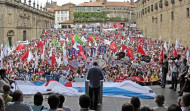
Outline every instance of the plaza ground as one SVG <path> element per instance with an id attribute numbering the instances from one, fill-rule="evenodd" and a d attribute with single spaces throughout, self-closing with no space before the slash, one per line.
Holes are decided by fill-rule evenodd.
<path id="1" fill-rule="evenodd" d="M 120 109 L 123 103 L 128 102 L 131 100 L 128 98 L 123 98 L 107 97 L 103 97 L 103 102 L 101 106 L 100 105 L 98 111 L 118 111 L 122 110 Z M 162 94 L 165 96 L 165 105 L 168 106 L 172 104 L 177 104 L 178 93 L 177 92 L 179 89 L 179 85 L 177 91 L 174 91 L 168 88 L 172 85 L 167 85 L 165 89 L 160 87 L 161 86 L 150 86 L 157 95 Z M 79 103 L 79 97 L 71 97 L 67 96 L 65 97 L 66 99 L 64 105 L 69 107 L 73 110 L 71 111 L 79 111 L 80 108 Z M 141 106 L 148 106 L 152 108 L 156 106 L 156 105 L 153 99 L 141 99 Z M 25 95 L 24 97 L 24 101 L 28 103 L 33 103 L 33 95 Z M 48 106 L 47 101 L 47 99 L 49 95 L 44 95 L 44 99 L 45 97 L 43 104 Z"/>

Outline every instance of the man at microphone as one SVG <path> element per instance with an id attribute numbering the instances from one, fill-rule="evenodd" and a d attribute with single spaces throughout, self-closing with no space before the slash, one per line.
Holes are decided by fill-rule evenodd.
<path id="1" fill-rule="evenodd" d="M 91 99 L 91 102 L 90 109 L 96 110 L 97 109 L 98 99 L 100 88 L 100 80 L 103 80 L 104 78 L 102 70 L 98 67 L 98 63 L 96 62 L 93 63 L 93 67 L 91 67 L 88 71 L 87 76 L 87 80 L 89 80 L 89 95 Z M 93 96 L 94 94 L 94 98 L 93 100 Z"/>

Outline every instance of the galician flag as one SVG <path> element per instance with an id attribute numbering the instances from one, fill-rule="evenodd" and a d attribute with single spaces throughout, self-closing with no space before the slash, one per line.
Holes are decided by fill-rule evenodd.
<path id="1" fill-rule="evenodd" d="M 1 70 L 3 67 L 3 60 L 4 56 L 3 51 L 3 44 L 1 44 Z"/>
<path id="2" fill-rule="evenodd" d="M 65 46 L 63 46 L 63 60 L 65 67 L 68 63 L 68 61 L 66 51 Z"/>

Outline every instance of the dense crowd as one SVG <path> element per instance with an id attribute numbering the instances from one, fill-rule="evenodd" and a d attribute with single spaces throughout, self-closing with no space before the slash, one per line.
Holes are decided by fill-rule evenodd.
<path id="1" fill-rule="evenodd" d="M 37 82 L 37 81 L 44 82 L 51 80 L 61 81 L 64 77 L 64 81 L 76 82 L 77 78 L 81 78 L 86 79 L 86 74 L 91 66 L 93 61 L 97 61 L 102 70 L 104 74 L 104 81 L 113 82 L 119 82 L 125 80 L 131 80 L 138 83 L 143 85 L 152 84 L 159 84 L 162 78 L 163 74 L 163 62 L 168 59 L 169 63 L 170 64 L 166 67 L 170 70 L 167 73 L 167 80 L 172 81 L 172 85 L 171 89 L 176 90 L 176 85 L 178 80 L 182 77 L 180 84 L 180 91 L 184 90 L 184 85 L 186 85 L 188 80 L 190 80 L 188 74 L 188 67 L 184 69 L 184 66 L 189 66 L 189 52 L 188 48 L 183 46 L 179 44 L 179 40 L 176 40 L 176 44 L 170 44 L 170 41 L 167 42 L 159 40 L 152 41 L 151 37 L 143 37 L 138 29 L 129 27 L 114 29 L 108 29 L 99 27 L 94 29 L 94 31 L 90 31 L 90 28 L 86 27 L 81 28 L 65 30 L 61 29 L 46 29 L 42 35 L 39 39 L 33 40 L 26 44 L 16 44 L 11 47 L 5 46 L 7 45 L 1 46 L 1 68 L 7 69 L 5 77 L 10 81 L 19 80 Z M 130 106 L 129 104 L 124 104 L 123 107 Z M 187 88 L 186 92 L 190 92 L 190 88 Z M 4 92 L 2 86 L 1 88 L 1 92 Z M 78 64 L 75 63 L 77 60 Z"/>
<path id="2" fill-rule="evenodd" d="M 105 81 L 121 81 L 125 79 L 131 79 L 134 81 L 146 83 L 153 82 L 157 84 L 161 77 L 162 72 L 160 62 L 160 54 L 162 50 L 168 55 L 168 58 L 173 56 L 174 50 L 174 44 L 167 43 L 167 49 L 164 48 L 164 42 L 159 40 L 153 41 L 149 38 L 137 36 L 140 34 L 140 31 L 132 28 L 128 28 L 124 31 L 123 30 L 109 31 L 103 31 L 87 32 L 82 29 L 75 31 L 74 30 L 66 31 L 59 29 L 50 29 L 45 31 L 41 38 L 36 40 L 30 41 L 30 43 L 23 48 L 18 50 L 14 50 L 18 45 L 10 47 L 10 51 L 6 54 L 3 55 L 8 55 L 3 57 L 3 68 L 7 69 L 7 77 L 11 80 L 20 80 L 43 81 L 47 81 L 47 76 L 45 75 L 50 75 L 48 79 L 59 80 L 62 76 L 66 76 L 67 81 L 75 81 L 75 78 L 84 78 L 88 70 L 88 68 L 85 63 L 77 67 L 73 67 L 71 63 L 73 59 L 79 59 L 79 51 L 80 46 L 85 47 L 83 48 L 84 56 L 88 59 L 80 58 L 81 60 L 85 62 L 90 59 L 97 60 L 101 59 L 107 64 L 102 66 L 103 70 L 105 74 Z M 186 53 L 188 49 L 178 44 L 177 47 L 177 52 L 181 57 L 182 59 L 186 58 Z M 32 52 L 31 53 L 33 58 L 30 60 L 26 59 L 22 60 L 22 56 L 28 51 Z M 144 55 L 150 56 L 151 60 L 149 63 L 142 61 Z M 101 51 L 99 50 L 100 46 L 106 46 L 106 52 L 100 55 Z M 76 33 L 82 41 L 82 42 L 74 40 Z M 140 45 L 145 53 L 146 54 L 139 53 L 138 49 Z M 52 53 L 55 57 L 55 62 L 52 67 Z M 117 50 L 110 48 L 110 44 L 115 45 Z M 168 76 L 168 80 L 171 80 L 170 73 L 172 71 L 169 71 Z M 120 53 L 124 52 L 124 58 L 120 57 Z M 129 54 L 128 49 L 132 55 L 127 55 Z M 74 48 L 71 52 L 68 50 Z M 64 57 L 64 52 L 66 53 L 66 57 Z M 96 50 L 92 53 L 93 48 Z M 110 66 L 111 62 L 114 63 Z M 171 63 L 171 68 L 172 66 L 172 60 Z"/>

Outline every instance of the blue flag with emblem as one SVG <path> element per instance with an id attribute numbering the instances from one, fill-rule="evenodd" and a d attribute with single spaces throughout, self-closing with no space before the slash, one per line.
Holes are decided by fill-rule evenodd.
<path id="1" fill-rule="evenodd" d="M 106 46 L 100 46 L 99 49 L 99 54 L 102 55 L 106 54 Z"/>

